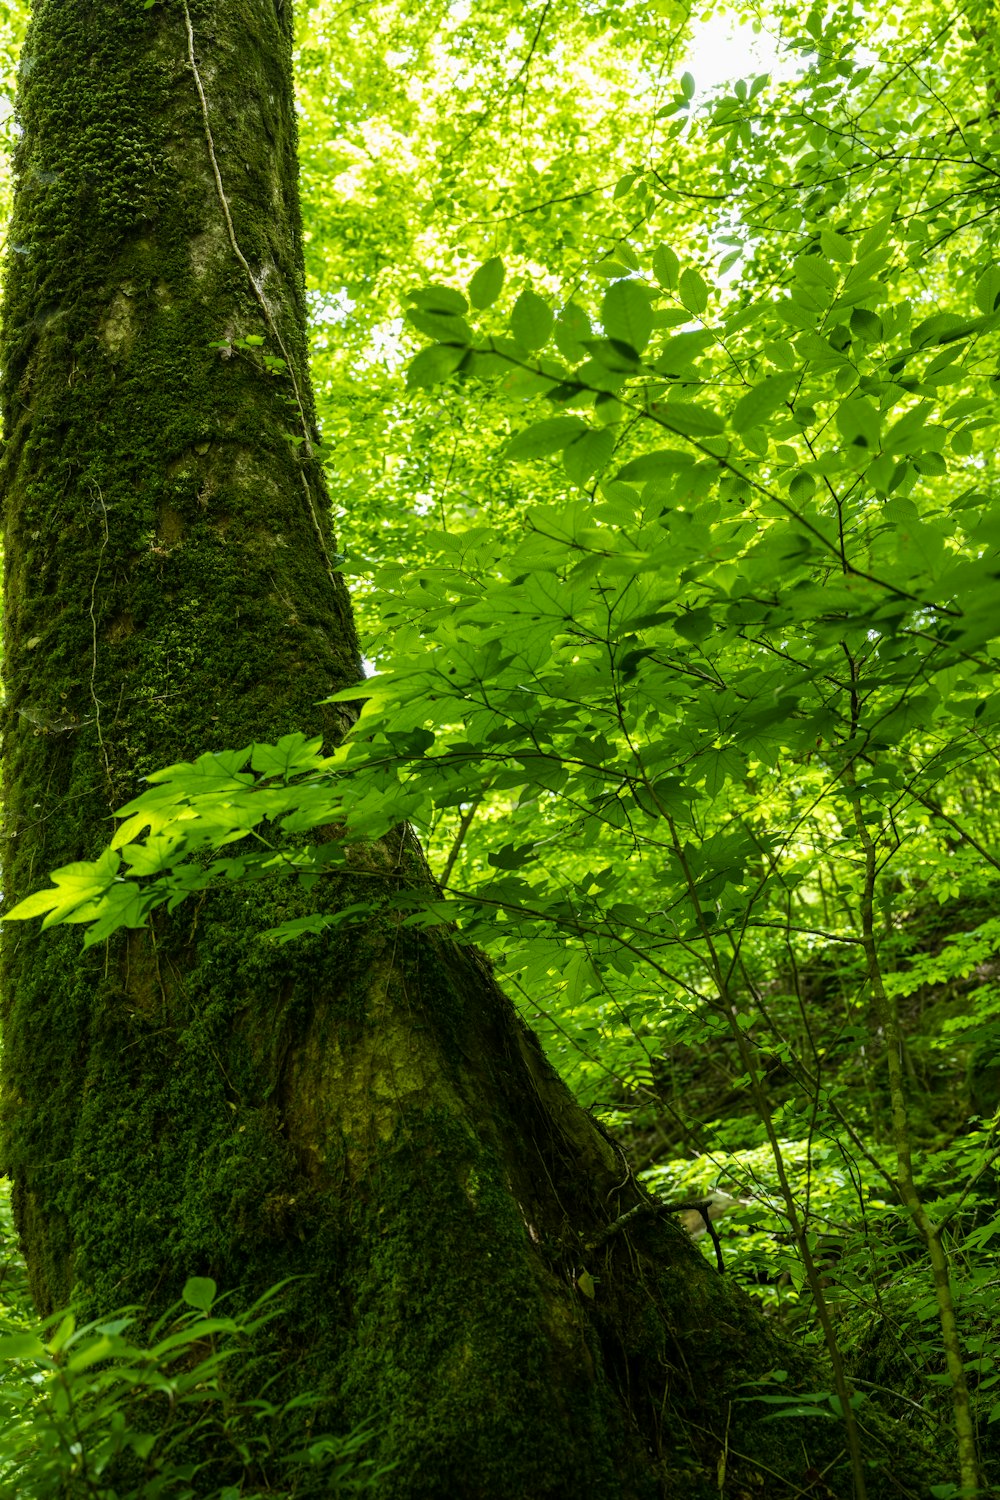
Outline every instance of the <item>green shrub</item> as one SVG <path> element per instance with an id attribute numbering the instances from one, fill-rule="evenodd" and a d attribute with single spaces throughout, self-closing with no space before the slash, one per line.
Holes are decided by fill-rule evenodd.
<path id="1" fill-rule="evenodd" d="M 282 1284 L 272 1288 L 244 1313 L 221 1315 L 216 1285 L 209 1278 L 193 1277 L 186 1282 L 182 1299 L 137 1343 L 135 1308 L 79 1325 L 72 1311 L 57 1314 L 36 1329 L 29 1326 L 21 1307 L 0 1309 L 0 1493 L 24 1500 L 196 1500 L 259 1500 L 318 1492 L 326 1495 L 371 1493 L 386 1470 L 364 1454 L 375 1434 L 365 1427 L 343 1436 L 313 1434 L 320 1398 L 306 1395 L 283 1403 L 268 1399 L 267 1393 L 236 1394 L 253 1387 L 254 1333 L 279 1313 Z"/>

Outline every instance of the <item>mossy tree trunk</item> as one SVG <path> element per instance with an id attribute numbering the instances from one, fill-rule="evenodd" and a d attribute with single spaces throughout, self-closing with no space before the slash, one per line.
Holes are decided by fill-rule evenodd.
<path id="1" fill-rule="evenodd" d="M 271 1353 L 284 1390 L 325 1390 L 332 1425 L 374 1421 L 384 1458 L 398 1460 L 385 1497 L 526 1500 L 798 1491 L 804 1467 L 837 1459 L 836 1425 L 748 1428 L 753 1408 L 729 1403 L 748 1373 L 789 1361 L 750 1305 L 713 1273 L 671 1221 L 642 1209 L 614 1233 L 608 1227 L 643 1201 L 620 1156 L 560 1085 L 479 958 L 440 935 L 400 930 L 388 914 L 358 934 L 271 948 L 254 935 L 292 910 L 295 895 L 256 887 L 206 899 L 146 932 L 85 954 L 73 929 L 4 933 L 5 1154 L 37 1304 L 45 1312 L 76 1297 L 88 1308 L 171 1302 L 187 1274 L 209 1275 L 248 1298 L 285 1275 L 300 1275 Z M 21 138 L 3 335 L 6 429 L 6 896 L 20 900 L 54 867 L 96 854 L 143 773 L 185 757 L 301 729 L 336 737 L 344 725 L 317 701 L 360 675 L 348 601 L 334 571 L 308 383 L 291 75 L 291 0 L 38 0 L 22 63 Z M 404 844 L 371 859 L 418 859 Z M 826 1483 L 850 1491 L 835 1460 Z"/>

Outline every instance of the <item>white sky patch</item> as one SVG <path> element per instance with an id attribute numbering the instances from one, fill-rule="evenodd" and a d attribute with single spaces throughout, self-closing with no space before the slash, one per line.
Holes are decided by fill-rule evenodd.
<path id="1" fill-rule="evenodd" d="M 761 74 L 768 74 L 776 81 L 787 81 L 797 76 L 802 67 L 801 56 L 784 49 L 777 34 L 762 30 L 755 35 L 751 20 L 742 19 L 736 12 L 720 11 L 694 25 L 687 55 L 677 68 L 678 75 L 688 70 L 695 79 L 695 102 L 699 102 L 720 86 L 742 78 L 750 80 Z"/>

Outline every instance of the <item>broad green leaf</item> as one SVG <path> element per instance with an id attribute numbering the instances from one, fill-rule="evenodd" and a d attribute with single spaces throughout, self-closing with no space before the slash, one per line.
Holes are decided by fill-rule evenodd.
<path id="1" fill-rule="evenodd" d="M 106 1359 L 116 1351 L 116 1345 L 113 1339 L 105 1335 L 101 1337 L 96 1338 L 68 1360 L 66 1366 L 69 1371 L 75 1374 L 80 1373 L 95 1364 Z"/>
<path id="2" fill-rule="evenodd" d="M 321 753 L 323 742 L 321 736 L 308 738 L 299 731 L 284 736 L 274 744 L 258 743 L 252 747 L 251 766 L 254 771 L 264 776 L 280 776 L 286 779 L 294 775 L 320 768 L 325 763 Z"/>
<path id="3" fill-rule="evenodd" d="M 621 341 L 640 354 L 646 349 L 652 329 L 653 317 L 649 296 L 645 289 L 633 280 L 622 280 L 612 284 L 605 294 L 602 304 L 602 320 L 605 332 L 609 338 Z"/>
<path id="4" fill-rule="evenodd" d="M 420 351 L 408 365 L 406 380 L 408 389 L 428 388 L 446 380 L 458 367 L 465 356 L 465 350 L 457 346 L 435 344 Z"/>
<path id="5" fill-rule="evenodd" d="M 914 451 L 918 451 L 924 446 L 925 426 L 932 410 L 930 402 L 922 402 L 898 419 L 888 431 L 883 445 L 888 453 L 907 454 Z"/>
<path id="6" fill-rule="evenodd" d="M 984 314 L 989 315 L 997 311 L 1000 306 L 1000 266 L 992 263 L 980 277 L 975 288 L 975 303 Z"/>
<path id="7" fill-rule="evenodd" d="M 28 896 L 3 916 L 4 921 L 21 921 L 46 913 L 43 929 L 64 921 L 73 912 L 102 896 L 117 876 L 121 863 L 119 855 L 111 850 L 105 850 L 96 861 L 77 862 L 53 871 L 51 877 L 55 886 Z"/>
<path id="8" fill-rule="evenodd" d="M 483 310 L 491 306 L 497 299 L 501 293 L 505 277 L 505 268 L 501 256 L 493 256 L 482 264 L 473 275 L 469 283 L 469 299 L 473 307 Z"/>
<path id="9" fill-rule="evenodd" d="M 129 843 L 119 846 L 124 861 L 129 867 L 129 876 L 160 874 L 186 852 L 182 824 L 176 824 L 171 833 L 150 833 L 142 843 Z"/>
<path id="10" fill-rule="evenodd" d="M 873 451 L 878 448 L 881 428 L 881 420 L 877 409 L 868 401 L 859 397 L 854 397 L 841 404 L 836 413 L 836 423 L 839 431 L 848 444 Z"/>
<path id="11" fill-rule="evenodd" d="M 837 1420 L 832 1412 L 817 1406 L 799 1406 L 792 1404 L 786 1404 L 780 1409 L 774 1412 L 766 1414 L 759 1420 L 763 1422 L 779 1421 L 791 1418 L 814 1418 L 821 1417 Z"/>
<path id="12" fill-rule="evenodd" d="M 731 417 L 732 426 L 741 433 L 751 430 L 764 422 L 785 404 L 796 382 L 796 375 L 789 373 L 769 376 L 744 394 L 737 402 Z"/>
<path id="13" fill-rule="evenodd" d="M 948 342 L 967 337 L 977 330 L 979 320 L 970 320 L 949 312 L 940 312 L 932 315 L 921 322 L 911 333 L 911 344 L 916 350 L 933 344 Z"/>
<path id="14" fill-rule="evenodd" d="M 677 290 L 680 271 L 680 264 L 677 256 L 671 248 L 665 245 L 660 245 L 654 251 L 652 257 L 652 266 L 654 274 L 661 285 L 669 290 Z"/>
<path id="15" fill-rule="evenodd" d="M 540 421 L 514 435 L 509 441 L 503 455 L 510 460 L 525 460 L 539 458 L 562 450 L 588 430 L 585 422 L 573 416 L 561 416 Z"/>
<path id="16" fill-rule="evenodd" d="M 825 255 L 832 261 L 850 263 L 853 259 L 853 248 L 850 240 L 845 236 L 824 227 L 820 229 L 820 244 Z"/>
<path id="17" fill-rule="evenodd" d="M 714 335 L 708 329 L 697 329 L 675 334 L 664 341 L 654 367 L 661 373 L 676 379 L 683 378 L 695 369 L 699 358 L 715 343 Z"/>
<path id="18" fill-rule="evenodd" d="M 696 438 L 716 435 L 724 431 L 725 424 L 716 414 L 703 406 L 669 400 L 657 407 L 659 415 L 666 426 L 675 431 Z"/>
<path id="19" fill-rule="evenodd" d="M 461 293 L 450 287 L 438 285 L 431 285 L 413 291 L 409 295 L 410 302 L 415 306 L 429 313 L 462 316 L 468 309 L 468 303 Z"/>
<path id="20" fill-rule="evenodd" d="M 457 345 L 465 348 L 472 342 L 472 335 L 469 326 L 462 316 L 428 312 L 424 310 L 411 308 L 407 313 L 408 322 L 428 337 L 446 345 Z"/>
<path id="21" fill-rule="evenodd" d="M 41 1339 L 36 1334 L 28 1332 L 0 1337 L 0 1359 L 23 1359 L 35 1361 L 45 1361 L 47 1357 L 47 1350 Z"/>
<path id="22" fill-rule="evenodd" d="M 83 946 L 88 948 L 105 941 L 121 928 L 138 929 L 144 926 L 151 911 L 159 905 L 173 903 L 196 890 L 205 888 L 211 883 L 211 875 L 194 867 L 181 865 L 179 873 L 172 871 L 150 888 L 142 887 L 130 879 L 114 885 L 103 897 L 64 918 L 69 923 L 87 923 Z"/>
<path id="23" fill-rule="evenodd" d="M 793 475 L 788 486 L 790 496 L 797 504 L 802 504 L 809 500 L 816 491 L 816 481 L 812 474 L 805 472 L 800 472 Z"/>
<path id="24" fill-rule="evenodd" d="M 642 482 L 689 469 L 697 460 L 697 455 L 689 449 L 664 448 L 655 450 L 631 460 L 618 471 L 616 478 L 625 482 Z"/>
<path id="25" fill-rule="evenodd" d="M 241 750 L 204 752 L 191 762 L 179 762 L 149 774 L 145 779 L 152 786 L 171 781 L 175 786 L 183 786 L 186 792 L 198 793 L 234 790 L 253 783 L 254 778 L 244 770 L 250 760 L 252 747 L 248 746 Z M 119 815 L 131 811 L 135 803 L 130 803 L 118 811 Z"/>
<path id="26" fill-rule="evenodd" d="M 610 460 L 614 450 L 616 440 L 614 432 L 608 428 L 588 431 L 575 439 L 563 450 L 563 463 L 569 477 L 577 484 L 583 486 L 595 474 L 600 472 Z"/>
<path id="27" fill-rule="evenodd" d="M 589 317 L 576 303 L 570 302 L 563 308 L 555 325 L 555 341 L 558 348 L 565 358 L 575 363 L 583 359 L 586 351 L 584 341 L 591 338 L 592 329 Z"/>
<path id="28" fill-rule="evenodd" d="M 606 338 L 604 339 L 588 339 L 584 341 L 586 350 L 609 372 L 632 373 L 639 368 L 639 356 L 632 345 L 622 340 Z"/>
<path id="29" fill-rule="evenodd" d="M 707 309 L 709 295 L 708 287 L 704 279 L 696 269 L 689 267 L 680 272 L 679 283 L 679 295 L 684 306 L 692 312 L 699 315 Z"/>
<path id="30" fill-rule="evenodd" d="M 700 642 L 712 634 L 715 624 L 711 611 L 707 608 L 703 607 L 689 610 L 674 621 L 674 631 L 683 638 L 695 642 Z"/>
<path id="31" fill-rule="evenodd" d="M 514 337 L 521 345 L 530 350 L 540 349 L 547 343 L 554 325 L 554 315 L 547 301 L 529 288 L 521 293 L 514 305 L 511 316 L 511 326 Z"/>
<path id="32" fill-rule="evenodd" d="M 853 335 L 868 342 L 879 341 L 883 336 L 883 325 L 880 317 L 870 310 L 860 307 L 856 307 L 851 311 L 850 326 Z"/>
<path id="33" fill-rule="evenodd" d="M 186 1281 L 182 1293 L 183 1300 L 190 1306 L 206 1314 L 210 1311 L 217 1295 L 217 1285 L 212 1278 L 192 1276 Z"/>

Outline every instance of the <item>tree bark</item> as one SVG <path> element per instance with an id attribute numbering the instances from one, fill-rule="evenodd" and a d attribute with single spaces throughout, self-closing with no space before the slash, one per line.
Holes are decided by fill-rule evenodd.
<path id="1" fill-rule="evenodd" d="M 408 931 L 387 913 L 356 930 L 273 949 L 257 934 L 303 907 L 304 894 L 256 885 L 210 896 L 143 931 L 85 953 L 72 929 L 3 933 L 4 1149 L 35 1298 L 43 1313 L 74 1299 L 92 1311 L 135 1301 L 157 1312 L 192 1274 L 209 1275 L 247 1301 L 283 1276 L 297 1276 L 267 1354 L 282 1394 L 318 1389 L 329 1399 L 324 1425 L 376 1424 L 381 1458 L 398 1464 L 380 1492 L 389 1500 L 522 1500 L 801 1493 L 807 1466 L 824 1471 L 829 1494 L 850 1493 L 836 1423 L 759 1425 L 744 1382 L 778 1364 L 805 1377 L 806 1367 L 643 1196 L 617 1150 L 575 1105 L 478 956 L 443 934 Z M 21 138 L 4 323 L 6 618 L 5 890 L 15 902 L 53 868 L 97 854 L 143 774 L 170 762 L 300 729 L 335 740 L 346 724 L 321 698 L 360 677 L 357 645 L 328 523 L 308 379 L 291 65 L 291 0 L 38 0 L 22 63 Z M 336 899 L 350 901 L 419 852 L 403 834 L 336 880 Z"/>

